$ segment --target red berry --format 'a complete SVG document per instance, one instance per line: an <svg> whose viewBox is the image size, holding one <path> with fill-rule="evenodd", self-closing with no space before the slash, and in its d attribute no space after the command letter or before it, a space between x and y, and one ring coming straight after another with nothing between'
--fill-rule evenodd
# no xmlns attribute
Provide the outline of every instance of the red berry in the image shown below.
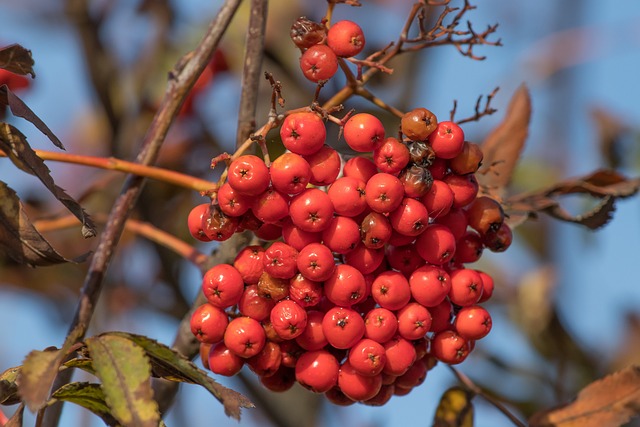
<svg viewBox="0 0 640 427"><path fill-rule="evenodd" d="M266 191L254 198L251 207L253 213L261 222L268 224L273 224L278 222L289 214L288 196L275 190L273 187L269 187Z"/></svg>
<svg viewBox="0 0 640 427"><path fill-rule="evenodd" d="M384 347L378 342L374 340L365 338L356 343L349 351L348 360L352 367L360 374L366 376L372 376L380 374L382 371L386 362L386 356Z"/></svg>
<svg viewBox="0 0 640 427"><path fill-rule="evenodd" d="M363 337L365 328L364 321L358 312L352 309L344 307L334 307L326 312L322 324L324 334L330 345L338 349L347 349L351 347Z"/></svg>
<svg viewBox="0 0 640 427"><path fill-rule="evenodd" d="M432 317L428 309L419 303L413 302L403 307L397 312L398 324L398 334L402 337L409 340L417 340L423 338L427 333L431 327Z"/></svg>
<svg viewBox="0 0 640 427"><path fill-rule="evenodd" d="M301 274L299 274L290 280L289 293L291 299L303 307L308 307L315 306L319 303L323 296L323 284L320 282L316 282L306 278Z"/></svg>
<svg viewBox="0 0 640 427"><path fill-rule="evenodd" d="M364 49L365 43L365 38L362 30L360 26L354 22L347 20L343 20L334 23L329 29L327 33L327 45L340 57L351 57L356 55Z"/></svg>
<svg viewBox="0 0 640 427"><path fill-rule="evenodd" d="M451 208L453 203L453 192L447 183L441 180L434 180L429 191L421 197L421 201L428 211L431 218L436 218L441 217L447 214Z"/></svg>
<svg viewBox="0 0 640 427"><path fill-rule="evenodd" d="M431 264L437 265L441 265L451 260L455 254L456 248L456 240L454 236L446 226L438 224L432 224L427 227L423 233L419 235L416 241L416 249L420 256L426 261Z"/></svg>
<svg viewBox="0 0 640 427"><path fill-rule="evenodd" d="M227 216L220 208L218 204L209 205L207 210L202 214L202 231L210 240L221 241L229 239L236 231L239 224L239 218Z"/></svg>
<svg viewBox="0 0 640 427"><path fill-rule="evenodd" d="M439 360L445 363L452 365L460 363L465 360L469 353L469 344L467 340L463 338L455 332L451 330L446 330L436 334L432 340L431 354L432 354Z"/></svg>
<svg viewBox="0 0 640 427"><path fill-rule="evenodd" d="M465 137L463 131L456 123L449 121L442 121L444 122L439 122L436 128L428 137L429 142L437 157L444 159L451 159L457 156L462 151Z"/></svg>
<svg viewBox="0 0 640 427"><path fill-rule="evenodd" d="M482 254L484 246L483 245L482 239L479 234L469 229L456 243L456 249L455 262L464 264L471 263L478 261Z"/></svg>
<svg viewBox="0 0 640 427"><path fill-rule="evenodd" d="M344 262L358 269L361 273L366 274L372 273L382 265L385 256L384 249L374 249L368 248L362 244L359 244L355 249L343 255Z"/></svg>
<svg viewBox="0 0 640 427"><path fill-rule="evenodd" d="M286 340L294 339L303 332L307 324L307 312L299 305L293 301L289 300L281 300L273 308L270 315L270 319L276 333L280 337Z"/></svg>
<svg viewBox="0 0 640 427"><path fill-rule="evenodd" d="M193 334L200 342L213 344L223 340L225 330L228 324L228 316L224 311L208 303L206 303L196 308L191 317L190 323L190 327Z"/></svg>
<svg viewBox="0 0 640 427"><path fill-rule="evenodd" d="M224 344L229 350L238 356L244 358L248 358L256 355L262 350L266 342L266 334L260 323L254 319L247 317L239 317L232 320L227 327L224 336Z"/></svg>
<svg viewBox="0 0 640 427"><path fill-rule="evenodd" d="M358 245L360 241L360 230L357 223L351 217L337 216L332 219L327 227L322 233L322 239L325 245L332 251L341 254L346 254L354 250Z"/></svg>
<svg viewBox="0 0 640 427"><path fill-rule="evenodd" d="M429 223L429 216L427 210L423 204L417 200L412 198L404 198L401 203L400 206L389 214L389 219L393 228L400 233L411 236L417 236L423 232Z"/></svg>
<svg viewBox="0 0 640 427"><path fill-rule="evenodd" d="M238 310L242 315L253 318L258 321L262 321L268 319L271 311L275 304L274 300L272 299L261 296L258 286L254 284L246 287L238 303Z"/></svg>
<svg viewBox="0 0 640 427"><path fill-rule="evenodd" d="M409 245L397 246L393 246L391 245L387 246L386 255L387 263L388 261L390 267L401 272L407 277L408 277L417 269L425 264L424 259L416 252L414 245L408 244Z"/></svg>
<svg viewBox="0 0 640 427"><path fill-rule="evenodd" d="M464 307L474 305L479 301L483 291L483 284L481 276L477 271L470 269L458 269L460 270L455 270L450 273L451 281L451 288L449 292L449 298L453 304Z"/></svg>
<svg viewBox="0 0 640 427"><path fill-rule="evenodd" d="M292 198L290 205L290 213L291 219L296 226L305 231L314 232L319 232L328 227L333 216L334 211L333 206L329 197L326 193L316 188L311 188Z"/></svg>
<svg viewBox="0 0 640 427"><path fill-rule="evenodd" d="M372 210L382 213L387 213L393 211L400 205L404 196L404 189L402 184L398 178L392 175L385 173L378 173L370 178L366 185L365 191L367 203Z"/></svg>
<svg viewBox="0 0 640 427"><path fill-rule="evenodd" d="M305 231L296 226L289 218L288 218L283 221L282 228L282 237L285 242L299 251L307 245L311 243L320 243L322 239L322 236L320 232L315 232Z"/></svg>
<svg viewBox="0 0 640 427"><path fill-rule="evenodd" d="M279 369L281 365L282 355L279 344L268 341L260 352L247 360L247 364L252 371L261 377L268 377L275 374Z"/></svg>
<svg viewBox="0 0 640 427"><path fill-rule="evenodd" d="M365 189L366 185L364 181L351 177L345 176L336 180L329 188L327 192L333 204L336 213L343 216L354 217L364 212L367 207L365 195Z"/></svg>
<svg viewBox="0 0 640 427"><path fill-rule="evenodd" d="M393 312L387 309L380 307L370 310L365 317L365 337L373 340L379 343L385 343L396 335L397 329L398 327L397 318Z"/></svg>
<svg viewBox="0 0 640 427"><path fill-rule="evenodd" d="M479 302L480 303L484 302L491 298L494 288L494 281L492 277L488 274L482 271L476 270L479 274L482 280L483 284L483 292Z"/></svg>
<svg viewBox="0 0 640 427"><path fill-rule="evenodd" d="M304 157L310 165L311 171L310 183L317 186L324 186L332 184L336 179L340 171L341 159L337 151L327 145L325 145L313 154Z"/></svg>
<svg viewBox="0 0 640 427"><path fill-rule="evenodd" d="M269 170L262 159L253 155L244 155L231 162L228 171L228 182L231 187L240 194L244 195L255 196L262 193L268 188L270 180Z"/></svg>
<svg viewBox="0 0 640 427"><path fill-rule="evenodd" d="M443 269L437 266L431 265L424 265L413 272L409 279L409 284L412 298L426 307L433 307L441 303L449 293L451 286L451 280L449 274Z"/></svg>
<svg viewBox="0 0 640 427"><path fill-rule="evenodd" d="M475 200L478 193L479 187L477 180L473 174L463 175L450 174L444 177L444 181L449 185L453 193L453 207L460 208L465 207Z"/></svg>
<svg viewBox="0 0 640 427"><path fill-rule="evenodd" d="M357 179L366 183L370 178L378 172L376 165L370 160L366 158L357 156L346 161L343 168L343 173L345 177L351 177Z"/></svg>
<svg viewBox="0 0 640 427"><path fill-rule="evenodd" d="M409 302L411 295L409 284L407 280L402 273L394 271L385 271L376 277L372 285L371 293L375 301L382 307L391 310L398 310L405 306Z"/></svg>
<svg viewBox="0 0 640 427"><path fill-rule="evenodd" d="M396 376L399 376L407 372L416 360L416 350L409 340L407 340L399 336L396 336L382 345L385 347L385 353L387 357L387 361L383 370L384 373Z"/></svg>
<svg viewBox="0 0 640 427"><path fill-rule="evenodd" d="M454 322L454 327L457 333L462 337L468 340L477 340L486 336L490 331L492 327L492 320L490 315L487 310L480 306L474 305L475 306L463 307L459 311Z"/></svg>
<svg viewBox="0 0 640 427"><path fill-rule="evenodd" d="M244 247L236 256L233 266L237 269L241 276L244 283L247 284L257 284L260 277L264 271L263 258L264 250L261 246L255 245Z"/></svg>
<svg viewBox="0 0 640 427"><path fill-rule="evenodd" d="M365 279L362 273L352 266L345 264L338 264L333 273L326 281L324 285L324 292L327 298L333 303L338 306L345 307L349 307L362 301L367 295Z"/></svg>
<svg viewBox="0 0 640 427"><path fill-rule="evenodd" d="M373 158L375 164L380 171L391 174L396 174L406 167L410 160L410 155L408 147L393 137L388 137L379 145L374 149Z"/></svg>
<svg viewBox="0 0 640 427"><path fill-rule="evenodd" d="M311 243L303 248L298 254L297 259L297 267L301 274L309 280L318 281L324 281L331 277L336 267L334 257L330 249L325 245L318 243Z"/></svg>
<svg viewBox="0 0 640 427"><path fill-rule="evenodd" d="M244 364L244 359L240 357L229 349L227 347L223 341L222 341L210 348L208 360L209 369L215 374L227 376L232 376L238 373L242 368Z"/></svg>
<svg viewBox="0 0 640 427"><path fill-rule="evenodd" d="M244 215L249 209L251 205L251 201L250 197L241 195L234 190L228 182L225 182L218 191L217 198L220 208L227 216L238 217Z"/></svg>
<svg viewBox="0 0 640 427"><path fill-rule="evenodd" d="M292 247L282 242L274 242L270 247L265 250L263 260L264 270L272 277L280 279L291 279L297 272L297 259L298 251Z"/></svg>
<svg viewBox="0 0 640 427"><path fill-rule="evenodd" d="M486 247L493 252L502 252L506 250L511 245L513 237L511 229L507 223L503 223L497 231L489 231L483 238L483 242Z"/></svg>
<svg viewBox="0 0 640 427"><path fill-rule="evenodd" d="M307 161L301 155L293 153L285 153L278 157L271 165L270 169L272 184L275 189L281 193L293 195L298 194L305 190L311 176L311 168Z"/></svg>
<svg viewBox="0 0 640 427"><path fill-rule="evenodd" d="M325 45L313 45L304 52L300 58L300 67L305 77L312 82L317 82L330 79L336 72L338 68L338 58L332 49Z"/></svg>
<svg viewBox="0 0 640 427"><path fill-rule="evenodd" d="M389 240L392 234L392 227L388 219L384 214L376 212L370 212L363 220L360 228L363 245L371 249L378 249L383 247Z"/></svg>
<svg viewBox="0 0 640 427"><path fill-rule="evenodd" d="M284 146L293 153L304 156L312 154L318 151L325 144L326 134L326 128L324 122L316 113L310 112L299 112L288 115L285 119L280 129L280 135Z"/></svg>
<svg viewBox="0 0 640 427"><path fill-rule="evenodd" d="M364 401L373 398L380 390L382 386L382 376L379 374L372 376L365 376L358 372L347 359L340 368L338 379L338 385L343 393L352 400L357 401Z"/></svg>
<svg viewBox="0 0 640 427"><path fill-rule="evenodd" d="M373 115L366 113L358 113L349 118L345 124L343 130L343 134L346 142L355 152L371 152L384 140L385 132L384 127L381 121Z"/></svg>
<svg viewBox="0 0 640 427"><path fill-rule="evenodd" d="M202 283L202 290L209 303L218 308L223 309L230 307L238 303L244 290L244 284L240 272L235 268L228 264L218 264L207 271L204 275Z"/></svg>
<svg viewBox="0 0 640 427"><path fill-rule="evenodd" d="M262 385L268 389L275 392L283 392L289 390L295 383L295 375L293 369L286 367L281 364L280 368L274 373L268 377L260 376L259 379Z"/></svg>
<svg viewBox="0 0 640 427"><path fill-rule="evenodd" d="M319 350L306 352L299 357L295 366L295 373L297 381L303 386L317 393L322 393L327 391L334 387L338 381L338 375L340 367L338 362L332 354L325 350Z"/></svg>
<svg viewBox="0 0 640 427"><path fill-rule="evenodd" d="M188 216L187 221L188 229L192 237L198 240L205 242L211 241L211 239L204 233L203 228L203 217L207 212L209 208L210 203L204 203L196 206L191 210Z"/></svg>
<svg viewBox="0 0 640 427"><path fill-rule="evenodd" d="M430 312L432 315L432 321L431 328L430 332L438 333L445 330L452 328L451 322L452 312L453 308L451 303L448 299L444 299L441 303L433 307L429 307Z"/></svg>
<svg viewBox="0 0 640 427"><path fill-rule="evenodd" d="M311 310L307 312L307 325L299 336L295 338L296 342L304 349L308 351L313 351L320 350L328 344L327 340L322 329L322 322L324 317L324 313L316 310Z"/></svg>

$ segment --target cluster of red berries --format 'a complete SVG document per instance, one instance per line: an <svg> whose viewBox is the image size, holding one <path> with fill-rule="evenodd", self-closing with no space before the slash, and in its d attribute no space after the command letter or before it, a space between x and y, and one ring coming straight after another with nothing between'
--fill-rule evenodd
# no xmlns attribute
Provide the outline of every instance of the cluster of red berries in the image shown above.
<svg viewBox="0 0 640 427"><path fill-rule="evenodd" d="M323 23L315 22L303 17L295 21L291 28L290 35L293 42L302 52L300 59L300 67L305 77L313 83L330 79L338 70L338 58L345 58L352 57L358 54L364 49L365 43L364 33L359 25L349 20L342 20L334 23L328 30Z"/></svg>
<svg viewBox="0 0 640 427"><path fill-rule="evenodd" d="M219 264L205 273L201 287L208 301L194 312L191 323L192 332L201 341L202 359L213 373L234 376L246 363L269 390L286 391L295 381L341 405L358 401L380 406L393 395L403 395L421 383L434 363L459 364L491 329L491 316L480 304L492 296L494 282L489 275L464 265L479 260L484 248L501 252L510 245L512 236L499 203L479 194L475 175L483 157L478 145L465 141L463 130L452 121L439 122L429 110L419 107L401 118L401 138L387 137L382 122L371 113L354 114L343 124L343 137L353 151L372 155L357 155L343 163L338 152L326 144L325 121L313 111L288 114L279 131L287 152L268 165L255 155L243 155L229 163L227 180L218 190L216 203L197 206L188 217L191 234L201 240L225 240L238 230L251 230L258 237L274 243L244 247L232 264Z"/></svg>

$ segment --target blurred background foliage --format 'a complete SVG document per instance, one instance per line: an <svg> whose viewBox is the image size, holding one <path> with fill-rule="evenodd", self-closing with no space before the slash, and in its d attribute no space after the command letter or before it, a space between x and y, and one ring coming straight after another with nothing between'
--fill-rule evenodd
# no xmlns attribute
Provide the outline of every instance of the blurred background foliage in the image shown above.
<svg viewBox="0 0 640 427"><path fill-rule="evenodd" d="M421 105L446 118L457 99L459 117L471 115L477 98L501 87L492 104L499 112L464 126L468 140L481 142L501 120L513 91L524 81L530 88L533 108L529 137L509 190L510 195L544 188L564 179L608 166L635 177L640 170L640 138L637 72L640 67L640 6L629 0L610 5L590 0L569 2L485 0L466 16L479 30L496 22L503 47L476 47L487 60L475 61L460 56L453 47L436 48L395 58L392 75L379 74L370 84L370 91L402 112ZM619 203L612 222L596 232L541 216L518 227L513 247L506 254L485 255L479 265L496 276L496 291L488 306L494 317L494 330L460 369L489 394L500 398L523 419L541 409L568 401L587 384L604 375L640 361L640 295L637 276L640 206L637 197ZM193 48L221 2L152 0L26 0L0 3L0 44L20 43L33 52L37 77L28 88L16 92L54 130L70 153L133 159L165 88L168 72L182 54ZM163 247L125 231L108 274L91 333L117 329L143 333L170 344L199 289L198 269ZM209 160L220 152L233 150L249 1L244 3L220 45L219 65L173 126L157 165L214 181L221 171L209 169ZM87 267L85 263L33 269L18 265L0 254L0 369L18 365L29 350L62 343ZM357 426L400 426L415 417L431 417L440 395L456 379L441 366L411 396L394 398L385 408L336 408L300 389L277 396L260 389L250 374L224 382L252 397L259 409L245 411L241 426L274 424L319 426L347 422ZM324 2L302 0L294 2L270 2L264 68L281 81L287 108L308 105L315 89L298 71L298 53L289 39L289 26L300 15L319 20L327 9ZM132 215L195 245L186 228L186 215L195 204L206 201L197 194L164 183L149 181ZM121 173L48 162L57 183L80 201L98 222L108 213L125 177ZM362 8L338 7L334 18L352 19L363 26L370 53L398 37L411 1L363 1ZM59 203L43 191L37 180L18 171L5 159L0 159L0 178L18 191L30 218L46 221L66 214ZM184 386L171 411L168 425L231 425L211 398ZM51 244L69 259L95 249L96 239L83 240L76 228L42 231ZM478 399L476 425L512 425L501 414ZM53 149L36 130L6 113L4 119L23 130L34 148ZM383 117L388 129L396 129L398 120L358 97L346 102L347 109L370 110ZM66 407L62 425L100 425L91 415ZM258 125L266 120L271 90L266 81L261 82L257 116ZM588 207L582 197L568 197L565 207L575 215ZM321 91L321 100L342 87L344 81L337 77ZM199 245L200 250L211 253L215 245Z"/></svg>

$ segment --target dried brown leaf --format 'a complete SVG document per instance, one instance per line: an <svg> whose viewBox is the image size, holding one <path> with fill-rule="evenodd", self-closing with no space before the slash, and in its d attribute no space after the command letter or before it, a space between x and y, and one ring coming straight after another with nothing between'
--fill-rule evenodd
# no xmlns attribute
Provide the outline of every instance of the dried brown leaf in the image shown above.
<svg viewBox="0 0 640 427"><path fill-rule="evenodd" d="M8 420L6 424L4 424L4 427L23 427L23 422L24 404L21 404L16 411L12 417Z"/></svg>
<svg viewBox="0 0 640 427"><path fill-rule="evenodd" d="M70 261L58 253L36 229L31 223L25 213L15 192L4 183L0 181L0 251L19 263L34 266L45 266L68 262Z"/></svg>
<svg viewBox="0 0 640 427"><path fill-rule="evenodd" d="M510 197L506 202L506 210L509 215L513 214L516 219L525 216L534 216L541 211L557 219L582 225L592 229L596 229L604 225L611 219L615 206L615 199L635 195L640 189L640 178L630 179L615 171L602 169L583 177L569 179L531 193L524 193ZM587 195L600 200L596 206L578 215L573 215L566 211L560 204L559 198L571 194L580 194Z"/></svg>
<svg viewBox="0 0 640 427"><path fill-rule="evenodd" d="M588 427L619 426L627 422L633 417L640 415L640 366L631 366L592 383L579 392L578 396L573 402L561 407L536 413L529 421L531 427Z"/></svg>
<svg viewBox="0 0 640 427"><path fill-rule="evenodd" d="M15 73L23 75L29 74L35 79L35 72L33 69L34 61L31 54L31 51L18 44L13 44L0 49L0 68L2 68Z"/></svg>
<svg viewBox="0 0 640 427"><path fill-rule="evenodd" d="M41 132L51 140L54 145L61 149L65 149L61 141L57 137L41 119L16 95L5 85L1 85L0 88L0 103L9 107L13 115L24 119L30 122Z"/></svg>
<svg viewBox="0 0 640 427"><path fill-rule="evenodd" d="M37 156L28 143L25 136L18 130L12 126L6 123L0 123L0 147L9 157L16 166L28 173L34 175L39 178L50 192L73 214L83 223L82 233L85 238L96 236L96 229L94 223L78 202L66 193L63 189L56 185L50 174L50 171L41 158Z"/></svg>
<svg viewBox="0 0 640 427"><path fill-rule="evenodd" d="M528 88L523 84L516 91L511 99L504 118L498 126L494 128L481 145L484 157L483 162L484 166L478 175L478 179L484 192L499 200L503 199L505 191L511 180L512 174L522 152L528 133L531 114L531 102Z"/></svg>

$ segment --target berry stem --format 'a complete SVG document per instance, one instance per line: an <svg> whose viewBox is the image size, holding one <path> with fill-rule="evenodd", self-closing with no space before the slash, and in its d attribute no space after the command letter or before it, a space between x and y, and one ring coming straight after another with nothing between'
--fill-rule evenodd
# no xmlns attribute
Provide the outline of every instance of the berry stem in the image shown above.
<svg viewBox="0 0 640 427"><path fill-rule="evenodd" d="M448 365L449 368L461 383L474 393L481 396L495 407L507 417L515 425L519 427L526 427L526 425L520 420L505 406L499 400L485 392L482 388L477 385L467 376L452 366Z"/></svg>
<svg viewBox="0 0 640 427"><path fill-rule="evenodd" d="M164 182L204 193L208 192L215 187L215 183L170 170L141 164L118 159L111 157L107 158L41 150L34 150L40 159L88 166L103 169L123 172ZM6 153L0 150L0 157L6 157Z"/></svg>

